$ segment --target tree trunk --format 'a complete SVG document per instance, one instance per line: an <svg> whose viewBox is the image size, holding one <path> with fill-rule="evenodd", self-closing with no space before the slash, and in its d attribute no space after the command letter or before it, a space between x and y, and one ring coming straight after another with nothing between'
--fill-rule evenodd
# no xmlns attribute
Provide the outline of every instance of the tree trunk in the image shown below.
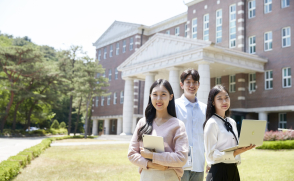
<svg viewBox="0 0 294 181"><path fill-rule="evenodd" d="M80 111L82 101L82 97L81 97L79 106L78 110L77 119L75 125L74 135L76 135L78 125L79 121Z"/></svg>
<svg viewBox="0 0 294 181"><path fill-rule="evenodd" d="M8 116L8 114L13 102L14 96L15 95L13 91L11 91L10 101L8 103L6 107L6 110L4 116L2 117L2 121L0 130L2 133L6 122L6 120Z"/></svg>
<svg viewBox="0 0 294 181"><path fill-rule="evenodd" d="M71 128L71 124L72 112L72 103L73 97L71 94L70 99L70 108L69 112L68 125L68 135L70 135Z"/></svg>
<svg viewBox="0 0 294 181"><path fill-rule="evenodd" d="M89 114L88 119L88 135L92 135L90 134L91 130L91 118L92 116L93 102L91 98L90 101L91 99L90 103L91 105Z"/></svg>
<svg viewBox="0 0 294 181"><path fill-rule="evenodd" d="M19 106L25 99L23 98L22 100L18 102L15 108L14 115L13 124L13 128L11 129L15 130L16 126L16 121L17 113Z"/></svg>
<svg viewBox="0 0 294 181"><path fill-rule="evenodd" d="M91 93L89 93L89 94L86 101L87 103L86 108L85 123L85 138L87 138L88 123L88 118L87 120L88 114L88 109L91 96Z"/></svg>

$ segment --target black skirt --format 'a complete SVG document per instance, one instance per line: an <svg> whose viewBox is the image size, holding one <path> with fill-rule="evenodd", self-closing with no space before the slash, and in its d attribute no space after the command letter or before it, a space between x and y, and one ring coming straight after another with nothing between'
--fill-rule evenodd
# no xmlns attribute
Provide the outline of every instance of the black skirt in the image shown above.
<svg viewBox="0 0 294 181"><path fill-rule="evenodd" d="M238 169L236 164L234 163L230 164L226 163L220 163L212 165L210 170L208 174L207 173L206 181L240 181L240 179Z"/></svg>

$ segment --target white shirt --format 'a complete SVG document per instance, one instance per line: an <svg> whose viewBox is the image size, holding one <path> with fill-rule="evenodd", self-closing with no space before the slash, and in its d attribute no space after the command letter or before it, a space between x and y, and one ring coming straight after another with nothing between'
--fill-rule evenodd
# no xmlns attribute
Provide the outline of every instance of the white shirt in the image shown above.
<svg viewBox="0 0 294 181"><path fill-rule="evenodd" d="M241 163L241 159L240 155L235 156L234 158L233 153L235 151L226 152L222 152L220 151L237 145L237 143L234 136L231 132L228 132L223 121L219 118L217 116L213 115L207 122L204 131L204 138L206 157L207 162L209 166L213 164L220 163L220 162L225 163L236 163L240 164ZM238 132L236 127L236 123L233 119L228 117L227 120L232 126L233 131L238 139Z"/></svg>
<svg viewBox="0 0 294 181"><path fill-rule="evenodd" d="M193 166L192 171L197 172L204 172L205 161L204 146L204 139L203 124L205 120L206 112L206 104L199 102L195 97L196 102L195 103L191 103L183 94L181 97L175 100L175 103L177 118L185 123L186 131L188 136L189 146L193 146Z"/></svg>

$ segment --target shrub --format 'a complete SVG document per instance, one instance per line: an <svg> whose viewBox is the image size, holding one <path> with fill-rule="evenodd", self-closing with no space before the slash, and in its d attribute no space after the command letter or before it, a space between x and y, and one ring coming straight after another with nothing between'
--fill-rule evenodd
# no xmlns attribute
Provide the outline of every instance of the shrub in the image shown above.
<svg viewBox="0 0 294 181"><path fill-rule="evenodd" d="M47 131L53 135L63 134L67 134L68 133L67 129L62 128L58 129L54 129L52 128Z"/></svg>
<svg viewBox="0 0 294 181"><path fill-rule="evenodd" d="M28 160L27 156L19 155L15 156L12 156L7 159L10 161L18 161L22 167L25 167L27 164Z"/></svg>
<svg viewBox="0 0 294 181"><path fill-rule="evenodd" d="M46 135L46 131L42 129L37 130L31 131L30 130L29 134L35 134L42 135Z"/></svg>
<svg viewBox="0 0 294 181"><path fill-rule="evenodd" d="M272 150L285 149L294 149L294 140L288 140L284 141L264 141L262 146L256 147L256 149L268 149Z"/></svg>
<svg viewBox="0 0 294 181"><path fill-rule="evenodd" d="M61 122L59 126L61 128L67 129L66 128L66 123L65 122Z"/></svg>
<svg viewBox="0 0 294 181"><path fill-rule="evenodd" d="M10 180L11 179L17 175L20 169L20 165L18 161L2 161L0 164L0 181Z"/></svg>
<svg viewBox="0 0 294 181"><path fill-rule="evenodd" d="M288 140L294 140L294 132L293 130L291 131L284 131L286 132L280 131L273 131L265 132L264 139L264 141L274 141L279 140L277 141Z"/></svg>
<svg viewBox="0 0 294 181"><path fill-rule="evenodd" d="M30 163L33 157L33 155L31 151L23 151L17 154L20 155L26 156L28 163Z"/></svg>
<svg viewBox="0 0 294 181"><path fill-rule="evenodd" d="M59 122L56 120L54 120L51 126L51 128L55 129L59 129Z"/></svg>

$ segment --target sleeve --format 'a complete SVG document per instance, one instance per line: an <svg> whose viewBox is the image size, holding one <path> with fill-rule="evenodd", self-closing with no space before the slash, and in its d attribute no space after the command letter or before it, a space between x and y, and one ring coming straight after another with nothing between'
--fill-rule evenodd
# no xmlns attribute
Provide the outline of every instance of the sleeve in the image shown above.
<svg viewBox="0 0 294 181"><path fill-rule="evenodd" d="M140 150L140 144L137 140L138 138L137 134L137 130L143 125L142 123L144 118L142 118L138 123L135 130L130 143L128 151L128 158L130 162L141 168L143 168L147 169L147 163L149 161L142 156L141 157Z"/></svg>
<svg viewBox="0 0 294 181"><path fill-rule="evenodd" d="M175 150L174 152L154 153L153 154L153 158L152 162L158 164L165 166L176 167L182 167L186 164L188 157L188 138L186 132L184 122L183 124L180 120L179 122L180 127L178 128L174 137L173 140L175 144Z"/></svg>
<svg viewBox="0 0 294 181"><path fill-rule="evenodd" d="M234 151L226 152L221 152L220 150L216 149L217 141L217 135L218 131L217 127L217 123L216 123L212 121L208 121L205 127L204 132L204 142L205 144L206 156L209 160L213 161L228 160L235 160L235 158L233 155Z"/></svg>

